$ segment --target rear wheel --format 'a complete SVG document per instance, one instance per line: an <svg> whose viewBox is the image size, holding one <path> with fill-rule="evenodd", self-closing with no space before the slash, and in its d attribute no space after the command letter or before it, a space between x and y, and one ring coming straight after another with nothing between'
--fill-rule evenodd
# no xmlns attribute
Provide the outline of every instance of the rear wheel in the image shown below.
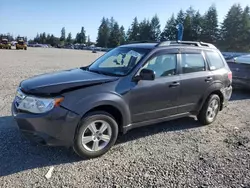
<svg viewBox="0 0 250 188"><path fill-rule="evenodd" d="M218 95L214 94L213 94L211 95L210 95L204 104L200 112L197 117L200 122L205 125L206 125L210 124L214 122L217 116L220 109L220 99Z"/></svg>
<svg viewBox="0 0 250 188"><path fill-rule="evenodd" d="M84 117L80 124L80 126L75 136L74 150L79 156L84 157L91 158L98 157L104 154L115 144L118 134L118 126L113 116L108 113L101 111L97 111L88 114Z"/></svg>

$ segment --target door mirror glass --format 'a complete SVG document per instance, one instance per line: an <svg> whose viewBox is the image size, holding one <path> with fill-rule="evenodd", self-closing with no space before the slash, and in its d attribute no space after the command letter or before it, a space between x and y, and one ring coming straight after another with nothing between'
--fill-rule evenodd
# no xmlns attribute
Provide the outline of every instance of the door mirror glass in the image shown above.
<svg viewBox="0 0 250 188"><path fill-rule="evenodd" d="M154 80L155 79L155 75L154 71L153 71L149 69L142 69L140 72L139 76L140 80Z"/></svg>

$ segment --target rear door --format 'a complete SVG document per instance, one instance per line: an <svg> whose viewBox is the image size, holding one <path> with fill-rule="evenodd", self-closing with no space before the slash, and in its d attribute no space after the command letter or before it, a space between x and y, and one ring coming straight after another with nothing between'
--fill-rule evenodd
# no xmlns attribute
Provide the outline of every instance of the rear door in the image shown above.
<svg viewBox="0 0 250 188"><path fill-rule="evenodd" d="M180 55L179 53L180 59L180 79L181 91L179 100L179 104L178 113L183 113L188 112L195 111L198 106L198 104L201 99L203 95L206 91L208 87L212 84L213 79L213 75L208 69L207 62L206 62L204 53L199 49L182 49Z"/></svg>

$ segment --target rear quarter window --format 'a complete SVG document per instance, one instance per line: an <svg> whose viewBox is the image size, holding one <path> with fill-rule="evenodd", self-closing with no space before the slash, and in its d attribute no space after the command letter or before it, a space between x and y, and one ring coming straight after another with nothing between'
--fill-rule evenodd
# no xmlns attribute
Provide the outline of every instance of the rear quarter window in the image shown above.
<svg viewBox="0 0 250 188"><path fill-rule="evenodd" d="M224 67L224 63L221 57L217 52L209 51L205 51L206 57L211 71L212 70L216 70L221 68Z"/></svg>

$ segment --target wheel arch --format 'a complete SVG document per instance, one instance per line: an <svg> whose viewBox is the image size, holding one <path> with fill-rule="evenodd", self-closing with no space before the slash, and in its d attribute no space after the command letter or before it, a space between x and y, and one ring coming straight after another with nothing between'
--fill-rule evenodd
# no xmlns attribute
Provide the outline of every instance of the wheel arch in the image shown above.
<svg viewBox="0 0 250 188"><path fill-rule="evenodd" d="M211 93L210 94L208 97L212 95L213 94L215 94L219 96L220 100L220 112L223 108L223 106L224 96L221 90L216 90Z"/></svg>
<svg viewBox="0 0 250 188"><path fill-rule="evenodd" d="M84 99L80 101L76 104L68 108L70 109L74 108L74 111L81 116L81 120L89 113L96 111L103 111L108 113L113 116L117 123L118 124L119 132L124 132L123 128L131 122L131 117L128 104L126 102L122 97L116 94L110 93L98 93L100 94L93 95ZM78 129L80 125L78 123L77 128Z"/></svg>
<svg viewBox="0 0 250 188"><path fill-rule="evenodd" d="M219 96L220 100L220 112L223 108L223 106L224 96L222 90L223 86L222 83L216 83L214 84L213 84L206 90L205 95L204 94L202 98L201 98L199 107L198 111L199 111L203 108L202 107L209 97L210 96L213 94L215 94Z"/></svg>
<svg viewBox="0 0 250 188"><path fill-rule="evenodd" d="M107 104L109 105L102 105L96 106L86 112L83 116L83 119L85 115L90 113L92 112L99 111L103 111L108 113L114 118L118 125L119 132L123 132L123 125L124 127L123 122L124 124L123 120L124 118L121 111L116 107L113 105Z"/></svg>

